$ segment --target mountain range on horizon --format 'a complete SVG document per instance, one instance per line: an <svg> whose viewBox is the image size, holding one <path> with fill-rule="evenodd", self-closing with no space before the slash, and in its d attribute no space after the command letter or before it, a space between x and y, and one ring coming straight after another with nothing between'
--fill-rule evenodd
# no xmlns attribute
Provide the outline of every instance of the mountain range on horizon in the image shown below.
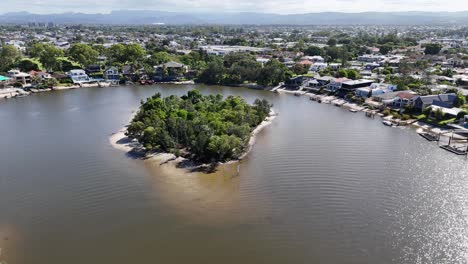
<svg viewBox="0 0 468 264"><path fill-rule="evenodd" d="M211 12L203 12L197 13L139 10L120 10L105 14L69 13L51 14L35 14L27 12L13 12L0 15L0 24L22 24L30 22L43 23L52 22L58 24L90 24L113 25L149 25L153 24L190 25L218 24L223 25L424 25L447 24L468 24L468 11L452 12L421 12L417 11L405 12L369 12L355 13L325 12L283 15L268 13L242 12L235 13Z"/></svg>

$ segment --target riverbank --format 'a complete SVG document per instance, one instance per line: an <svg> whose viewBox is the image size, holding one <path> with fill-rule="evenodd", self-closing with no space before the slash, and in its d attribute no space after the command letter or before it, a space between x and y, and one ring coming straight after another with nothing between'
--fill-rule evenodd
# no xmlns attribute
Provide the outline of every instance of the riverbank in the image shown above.
<svg viewBox="0 0 468 264"><path fill-rule="evenodd" d="M453 133L454 129L439 127L414 119L405 120L397 119L393 119L393 115L385 116L378 110L372 110L367 107L361 106L355 103L350 102L338 97L329 95L320 95L304 91L292 91L284 89L276 89L274 92L278 93L293 94L297 96L307 95L311 101L314 101L319 103L328 104L348 109L351 113L364 112L367 117L374 118L375 116L379 116L384 124L387 124L392 127L407 127L413 129L416 133L421 134L427 133L438 136L436 141L444 142L448 144L448 146L452 146L459 148L468 149L468 137L467 137ZM443 137L446 140L442 140Z"/></svg>
<svg viewBox="0 0 468 264"><path fill-rule="evenodd" d="M27 91L23 89L19 88L6 88L0 89L0 99L8 99L12 98L28 96L33 94L51 92L55 91L59 91L75 89L86 88L107 87L111 86L111 83L106 82L104 83L100 82L102 83L93 83L76 85L62 86L58 86L50 88L39 89L31 88Z"/></svg>
<svg viewBox="0 0 468 264"><path fill-rule="evenodd" d="M198 171L196 172L203 171L209 173L213 171L218 165L233 164L239 162L248 156L256 142L256 137L260 132L271 124L278 114L272 109L267 118L263 121L251 132L251 136L246 147L246 151L237 159L224 163L219 162L215 164L201 164L182 157L178 157L171 153L145 153L144 155L143 147L137 140L131 139L125 135L127 127L122 128L117 132L111 135L109 139L111 146L118 150L125 152L129 157L140 158L157 162L161 165L170 166L176 169L184 170L185 172ZM135 113L131 116L130 121L134 117Z"/></svg>

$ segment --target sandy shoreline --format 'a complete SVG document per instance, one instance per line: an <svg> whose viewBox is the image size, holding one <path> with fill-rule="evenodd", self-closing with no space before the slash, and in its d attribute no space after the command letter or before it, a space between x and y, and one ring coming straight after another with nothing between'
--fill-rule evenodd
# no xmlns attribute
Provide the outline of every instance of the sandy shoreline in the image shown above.
<svg viewBox="0 0 468 264"><path fill-rule="evenodd" d="M178 169L186 170L188 171L196 168L207 167L211 165L207 164L196 164L182 157L177 157L173 154L169 153L155 153L146 155L142 158L158 162L162 165L171 165ZM130 155L134 152L134 156L139 154L142 148L141 144L136 140L132 140L125 135L127 128L125 127L108 137L111 146ZM219 163L216 165L231 164L238 162L248 156L252 149L256 141L256 136L265 128L270 125L277 115L272 108L267 118L252 131L251 136L248 143L246 152L239 157L239 159L230 161L225 163ZM182 162L190 164L186 166L177 166ZM130 119L133 119L134 113Z"/></svg>

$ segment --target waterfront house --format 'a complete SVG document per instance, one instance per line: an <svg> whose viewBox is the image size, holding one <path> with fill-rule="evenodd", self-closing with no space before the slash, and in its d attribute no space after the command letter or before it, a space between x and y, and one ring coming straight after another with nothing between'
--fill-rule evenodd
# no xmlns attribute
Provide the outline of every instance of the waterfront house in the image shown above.
<svg viewBox="0 0 468 264"><path fill-rule="evenodd" d="M122 75L127 79L133 81L137 81L137 69L132 65L126 65L122 66Z"/></svg>
<svg viewBox="0 0 468 264"><path fill-rule="evenodd" d="M42 81L52 78L51 74L50 74L46 72L40 71L31 71L29 72L30 76L35 76L39 77Z"/></svg>
<svg viewBox="0 0 468 264"><path fill-rule="evenodd" d="M185 75L188 71L188 66L184 65L184 64L172 61L156 66L154 66L156 79L160 81L163 80L171 81L180 79L181 78L185 77Z"/></svg>
<svg viewBox="0 0 468 264"><path fill-rule="evenodd" d="M85 70L88 75L89 75L96 73L100 73L101 71L101 67L98 65L88 65Z"/></svg>
<svg viewBox="0 0 468 264"><path fill-rule="evenodd" d="M85 83L90 81L90 79L88 75L86 74L85 70L79 69L73 69L75 70L70 70L67 74L70 79L72 79L73 83Z"/></svg>
<svg viewBox="0 0 468 264"><path fill-rule="evenodd" d="M407 106L414 106L415 102L415 101L419 96L413 93L407 92L399 92L398 94L393 101L393 106L397 108L403 108Z"/></svg>
<svg viewBox="0 0 468 264"><path fill-rule="evenodd" d="M23 85L30 84L31 82L31 75L20 71L18 70L11 70L9 71L8 72L8 77L12 79L14 81L18 83L22 83Z"/></svg>
<svg viewBox="0 0 468 264"><path fill-rule="evenodd" d="M400 92L387 92L389 93L385 93L376 95L372 95L372 100L376 102L380 103L383 105L393 105L393 103L395 99Z"/></svg>
<svg viewBox="0 0 468 264"><path fill-rule="evenodd" d="M374 81L372 80L362 79L358 79L360 80L348 80L343 82L340 88L341 91L346 93L349 92L354 92L356 89L370 86Z"/></svg>
<svg viewBox="0 0 468 264"><path fill-rule="evenodd" d="M415 105L414 103L415 108L416 108L422 111L424 109L430 106L434 105L447 108L452 108L455 100L456 100L457 96L456 94L452 93L448 94L431 95L425 96L418 96L415 100Z"/></svg>
<svg viewBox="0 0 468 264"><path fill-rule="evenodd" d="M332 81L336 79L335 78L331 76L323 76L321 77L316 77L316 79L319 84L319 86L324 86L328 84Z"/></svg>
<svg viewBox="0 0 468 264"><path fill-rule="evenodd" d="M336 79L330 81L330 82L325 89L327 91L331 92L335 92L339 90L342 86L344 82L350 81L350 79L346 78L338 78Z"/></svg>
<svg viewBox="0 0 468 264"><path fill-rule="evenodd" d="M355 95L358 97L367 98L371 96L372 94L372 89L369 87L362 87L357 89L356 88Z"/></svg>
<svg viewBox="0 0 468 264"><path fill-rule="evenodd" d="M106 69L105 70L103 75L104 79L111 80L118 80L120 79L120 75L119 71L117 67L116 67L113 66Z"/></svg>
<svg viewBox="0 0 468 264"><path fill-rule="evenodd" d="M304 77L299 75L299 76L294 77L290 78L289 79L285 81L285 86L290 89L297 89L301 87L305 81L306 77L305 79Z"/></svg>

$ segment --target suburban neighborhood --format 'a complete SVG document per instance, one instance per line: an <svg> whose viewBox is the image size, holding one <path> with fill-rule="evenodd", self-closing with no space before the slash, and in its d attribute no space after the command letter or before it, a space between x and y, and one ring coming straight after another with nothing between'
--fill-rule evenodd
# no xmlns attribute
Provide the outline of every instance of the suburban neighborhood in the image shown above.
<svg viewBox="0 0 468 264"><path fill-rule="evenodd" d="M468 129L466 122L468 115L466 101L468 94L468 31L466 27L453 26L449 29L437 26L325 26L317 27L283 26L274 28L263 26L222 26L218 27L200 26L187 27L164 25L149 27L130 26L126 27L108 27L76 25L57 25L53 23L30 23L20 25L5 25L0 27L1 40L0 67L0 98L4 99L48 91L92 87L106 87L120 85L151 85L159 83L182 84L205 83L203 84L235 86L308 96L312 101L350 107L351 112L364 111L370 116L381 115L386 125L395 126L418 124L426 128L423 133L435 137L439 134L454 130Z"/></svg>

